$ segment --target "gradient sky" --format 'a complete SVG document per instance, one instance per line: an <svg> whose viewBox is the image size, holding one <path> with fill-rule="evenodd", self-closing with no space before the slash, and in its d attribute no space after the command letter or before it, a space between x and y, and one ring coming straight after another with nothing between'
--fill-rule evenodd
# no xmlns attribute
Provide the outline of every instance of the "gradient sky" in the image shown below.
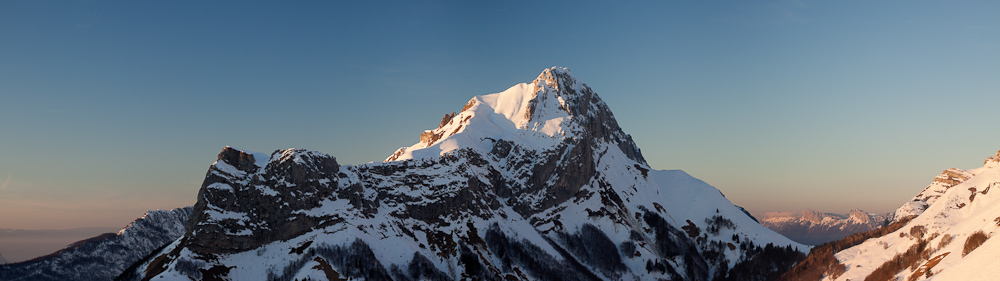
<svg viewBox="0 0 1000 281"><path fill-rule="evenodd" d="M0 228L49 229L102 226L122 227L148 209L169 209L193 204L206 171L224 145L265 152L292 147L313 149L334 155L342 165L381 161L398 147L413 145L423 130L435 128L443 114L459 110L471 96L497 92L532 79L546 66L565 66L602 96L655 169L681 169L719 188L732 201L756 213L806 208L839 213L855 208L888 213L913 196L946 167L974 168L1000 148L1000 1L676 1L636 2L602 1L539 1L373 2L296 1L292 3L209 1L8 1L0 10Z"/></svg>

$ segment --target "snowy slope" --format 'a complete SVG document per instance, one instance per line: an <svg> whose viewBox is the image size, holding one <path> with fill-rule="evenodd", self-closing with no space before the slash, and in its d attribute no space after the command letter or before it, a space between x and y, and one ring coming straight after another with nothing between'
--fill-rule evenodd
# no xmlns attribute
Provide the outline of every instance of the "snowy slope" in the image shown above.
<svg viewBox="0 0 1000 281"><path fill-rule="evenodd" d="M112 280L128 267L167 243L180 237L191 211L191 207L168 210L149 211L116 233L109 233L74 243L61 250L49 255L22 262L0 265L0 280L8 281L23 280Z"/></svg>
<svg viewBox="0 0 1000 281"><path fill-rule="evenodd" d="M980 246L974 251L970 253L964 258L956 262L946 270L942 270L933 276L932 280L937 281L976 281L981 280L985 281L992 280L996 280L1000 274L1000 263L997 259L1000 255L1000 239L988 239L985 243Z"/></svg>
<svg viewBox="0 0 1000 281"><path fill-rule="evenodd" d="M333 156L302 149L279 150L269 155L226 147L209 170L183 237L121 275L120 280L176 280L224 278L235 280L335 280L341 277L376 280L555 280L646 280L658 278L692 280L759 280L781 267L787 267L805 247L761 226L709 185L681 171L652 171L629 136L622 132L607 105L589 87L575 78L566 68L548 68L531 83L518 84L503 92L473 97L459 113L447 114L436 129L423 131L420 143L398 149L384 162L342 167Z"/></svg>
<svg viewBox="0 0 1000 281"><path fill-rule="evenodd" d="M906 217L918 215L922 213L926 208L935 202L952 187L961 183L967 180L975 174L955 168L951 168L944 171L933 179L933 182L908 202L896 210L894 220L899 220Z"/></svg>
<svg viewBox="0 0 1000 281"><path fill-rule="evenodd" d="M818 212L806 209L792 212L776 212L766 213L761 221L761 224L797 242L809 245L817 245L842 238L855 233L871 230L880 227L892 219L892 214L883 214L869 213L861 210L855 209L844 215Z"/></svg>
<svg viewBox="0 0 1000 281"><path fill-rule="evenodd" d="M847 267L848 271L834 280L862 280L871 275L887 275L904 280L992 280L996 275L991 273L1000 268L1000 262L996 258L997 245L995 239L987 239L986 243L964 256L966 244L979 231L991 238L1000 226L1000 192L995 191L1000 188L1000 151L996 156L988 158L982 167L964 171L956 169L947 170L910 202L901 206L897 212L916 216L899 230L879 238L868 240L861 244L837 253L836 258ZM908 256L910 261L904 269L876 272L877 268L884 265L891 259L905 260Z"/></svg>

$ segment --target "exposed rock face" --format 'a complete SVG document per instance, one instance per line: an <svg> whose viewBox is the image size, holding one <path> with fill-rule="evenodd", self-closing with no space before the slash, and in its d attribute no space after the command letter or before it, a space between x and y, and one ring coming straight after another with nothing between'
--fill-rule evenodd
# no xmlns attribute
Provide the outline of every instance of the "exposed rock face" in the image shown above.
<svg viewBox="0 0 1000 281"><path fill-rule="evenodd" d="M4 258L3 257L1 253L0 256L0 265L8 263L8 261Z"/></svg>
<svg viewBox="0 0 1000 281"><path fill-rule="evenodd" d="M576 80L565 68L549 68L530 84L519 84L504 92L472 98L459 113L447 114L436 129L424 132L419 143L398 150L384 162L340 167L331 155L293 148L266 155L226 147L209 170L184 236L123 274L120 280L140 280L163 276L181 276L195 279L272 280L353 278L375 280L566 280L637 279L708 280L749 275L745 280L761 280L782 267L776 266L750 274L743 269L750 261L767 261L781 265L794 258L800 245L762 227L712 187L680 171L658 171L650 169L630 137L622 132L606 104L590 88Z"/></svg>
<svg viewBox="0 0 1000 281"><path fill-rule="evenodd" d="M888 214L881 214L869 213L856 209L852 210L846 215L823 213L806 209L794 212L777 212L765 214L766 218L762 220L761 224L797 242L810 245L817 245L827 242L837 240L855 233L871 230L885 225L892 216Z"/></svg>
<svg viewBox="0 0 1000 281"><path fill-rule="evenodd" d="M933 179L933 182L909 201L895 211L894 222L906 217L919 215L929 206L935 202L951 188L964 182L975 175L970 172L955 168L951 168L944 171ZM991 163L992 157L986 159L986 164Z"/></svg>
<svg viewBox="0 0 1000 281"><path fill-rule="evenodd" d="M848 219L858 224L870 225L874 223L879 226L880 226L886 222L886 214L879 215L875 214L876 215L870 214L859 209L852 209L848 215Z"/></svg>
<svg viewBox="0 0 1000 281"><path fill-rule="evenodd" d="M292 212L298 210L308 210L319 206L322 199L332 196L337 189L339 166L335 158L328 155L309 151L292 149L276 151L269 157L270 161L265 167L256 166L257 156L226 146L219 155L218 162L209 169L199 194L199 199L193 210L191 220L185 227L186 245L196 253L237 252L256 248L265 243L292 238L316 228L338 222L333 216L316 217Z"/></svg>
<svg viewBox="0 0 1000 281"><path fill-rule="evenodd" d="M191 213L191 207L168 210L150 211L118 232L105 234L71 244L64 249L49 255L22 262L0 265L0 280L10 281L23 280L112 280L128 267L154 251L175 240L183 234L184 226Z"/></svg>
<svg viewBox="0 0 1000 281"><path fill-rule="evenodd" d="M808 222L816 223L820 223L823 219L825 217L824 214L811 210L806 209L802 211L802 220L804 220Z"/></svg>
<svg viewBox="0 0 1000 281"><path fill-rule="evenodd" d="M949 188L955 185L959 184L963 182L972 176L970 173L954 168L949 169L945 170L938 176L934 178L934 182L940 183L943 187Z"/></svg>
<svg viewBox="0 0 1000 281"><path fill-rule="evenodd" d="M989 157L984 160L984 167L992 167L1000 163L1000 151L999 151L993 156Z"/></svg>
<svg viewBox="0 0 1000 281"><path fill-rule="evenodd" d="M438 128L442 128L443 127L451 121L456 115L456 114L457 113L453 112L449 114L445 114L445 115L442 119L438 127Z"/></svg>
<svg viewBox="0 0 1000 281"><path fill-rule="evenodd" d="M620 128L616 120L608 107L592 89L584 84L578 87L579 81L567 71L563 71L557 68L544 70L533 83L539 92L546 93L539 95L529 103L529 110L526 110L528 122L537 121L545 114L538 104L545 103L547 99L560 99L563 103L559 109L565 110L570 115L578 118L586 134L580 139L589 140L597 140L609 143L618 144L623 153L630 159L645 164L645 160L629 135L625 134ZM545 91L547 87L555 91Z"/></svg>

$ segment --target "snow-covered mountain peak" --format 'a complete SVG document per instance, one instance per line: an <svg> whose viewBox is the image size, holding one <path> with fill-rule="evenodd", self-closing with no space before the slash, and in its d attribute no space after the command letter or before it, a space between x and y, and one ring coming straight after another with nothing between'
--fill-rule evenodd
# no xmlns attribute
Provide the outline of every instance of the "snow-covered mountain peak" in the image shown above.
<svg viewBox="0 0 1000 281"><path fill-rule="evenodd" d="M278 150L269 156L226 147L209 169L183 236L122 275L121 280L181 279L282 280L337 280L342 277L369 280L711 280L716 277L767 276L789 265L806 247L767 229L729 201L717 189L681 171L651 170L629 136L622 132L606 104L593 91L562 68L550 68L531 83L522 83L498 93L473 97L460 112L446 114L434 129L423 132L420 143L399 150L385 162L339 166L333 156L305 150Z"/></svg>
<svg viewBox="0 0 1000 281"><path fill-rule="evenodd" d="M802 211L802 219L806 221L817 223L821 222L823 219L823 214L813 210L807 209L803 210Z"/></svg>
<svg viewBox="0 0 1000 281"><path fill-rule="evenodd" d="M551 87L555 88L559 88L561 78L564 80L576 81L576 77L572 75L569 69L564 67L558 67L554 66L543 70L532 83L537 85L540 84L545 84Z"/></svg>
<svg viewBox="0 0 1000 281"><path fill-rule="evenodd" d="M872 220L869 214L859 209L852 209L849 214L849 218L853 223L858 224L868 224L872 223Z"/></svg>
<svg viewBox="0 0 1000 281"><path fill-rule="evenodd" d="M534 149L547 149L555 147L568 138L593 139L618 146L631 159L644 164L644 159L630 137L622 131L606 103L590 88L581 82L566 68L553 67L545 70L530 83L520 83L502 92L474 97L457 113L445 114L438 127L420 134L420 142L409 147L402 147L387 158L386 162L439 156L461 148L468 148L483 152L490 151L498 139L519 143Z"/></svg>
<svg viewBox="0 0 1000 281"><path fill-rule="evenodd" d="M547 89L559 94L566 93L570 90L581 92L587 86L574 76L568 68L562 67L555 66L545 69L533 80L527 84L533 87L534 92Z"/></svg>
<svg viewBox="0 0 1000 281"><path fill-rule="evenodd" d="M532 83L516 85L503 92L476 97L496 112L502 115L512 122L517 129L538 132L550 137L565 137L567 133L571 134L578 133L583 122L589 117L593 117L595 111L609 111L606 104L588 87L580 82L567 68L553 67L544 70Z"/></svg>

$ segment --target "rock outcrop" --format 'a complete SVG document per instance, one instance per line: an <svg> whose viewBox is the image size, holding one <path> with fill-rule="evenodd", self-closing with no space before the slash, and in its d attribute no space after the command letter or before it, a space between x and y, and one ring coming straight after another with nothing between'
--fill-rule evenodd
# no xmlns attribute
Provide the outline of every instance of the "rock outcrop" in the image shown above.
<svg viewBox="0 0 1000 281"><path fill-rule="evenodd" d="M955 168L950 168L935 177L931 183L909 201L895 211L893 220L897 221L903 218L920 215L926 208L935 202L951 188L964 182L975 175L971 172ZM985 163L989 165L992 157L987 159Z"/></svg>
<svg viewBox="0 0 1000 281"><path fill-rule="evenodd" d="M210 252L230 253L253 249L270 242L289 239L317 228L339 222L331 216L309 216L292 212L298 210L307 210L320 206L321 199L330 197L337 190L339 166L335 158L328 155L309 151L292 149L276 151L269 156L251 154L226 146L219 155L217 164L210 168L198 195L199 199L193 208L191 219L185 228L186 245L195 253ZM260 158L273 162L262 167L256 164ZM258 186L267 186L267 188L254 188Z"/></svg>

